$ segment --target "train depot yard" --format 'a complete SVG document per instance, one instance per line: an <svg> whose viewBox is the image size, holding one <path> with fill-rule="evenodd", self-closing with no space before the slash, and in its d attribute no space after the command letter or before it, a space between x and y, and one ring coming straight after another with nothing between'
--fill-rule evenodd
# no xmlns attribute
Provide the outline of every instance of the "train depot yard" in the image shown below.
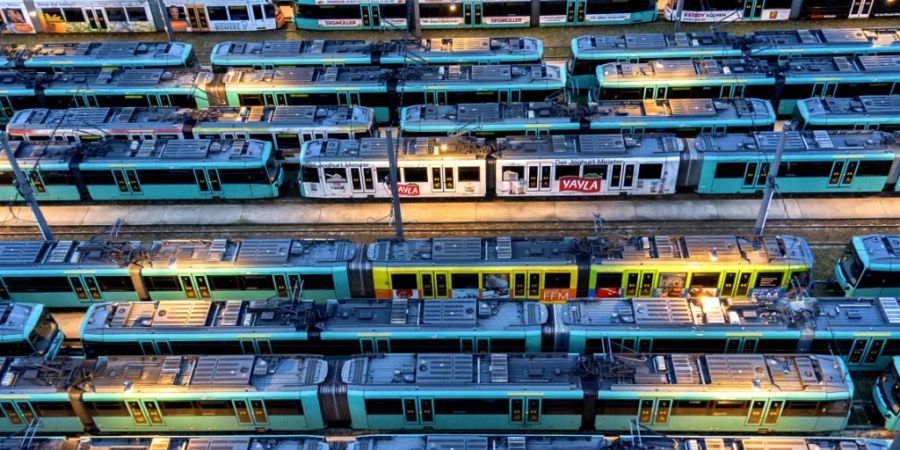
<svg viewBox="0 0 900 450"><path fill-rule="evenodd" d="M0 1L0 450L899 450L900 411L900 4L892 0L510 0L124 0Z"/></svg>

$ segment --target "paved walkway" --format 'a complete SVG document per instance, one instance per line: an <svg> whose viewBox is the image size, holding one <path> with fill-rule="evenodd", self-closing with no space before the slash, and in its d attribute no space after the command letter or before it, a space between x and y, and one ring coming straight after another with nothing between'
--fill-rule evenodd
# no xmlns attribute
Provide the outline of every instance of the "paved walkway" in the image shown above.
<svg viewBox="0 0 900 450"><path fill-rule="evenodd" d="M431 203L411 202L402 204L403 220L408 223L452 223L569 222L592 221L595 212L606 221L754 220L758 211L759 199L733 200L690 200L638 199L632 200L523 202L511 201ZM127 225L205 225L300 224L309 225L382 223L387 221L390 210L390 203L374 202L356 203L282 203L238 205L206 204L146 205L42 206L43 212L51 226L109 226L121 217ZM817 199L788 199L773 202L769 218L776 220L874 219L900 219L900 197L873 197L869 198ZM24 207L12 207L0 213L0 226L34 226L30 211Z"/></svg>

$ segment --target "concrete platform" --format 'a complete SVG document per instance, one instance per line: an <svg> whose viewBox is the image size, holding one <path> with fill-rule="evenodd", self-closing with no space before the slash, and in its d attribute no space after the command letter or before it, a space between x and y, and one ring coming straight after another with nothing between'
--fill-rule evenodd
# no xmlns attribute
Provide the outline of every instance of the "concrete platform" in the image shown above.
<svg viewBox="0 0 900 450"><path fill-rule="evenodd" d="M579 222L592 221L596 212L606 221L646 221L755 220L760 200L756 199L727 200L723 199L684 200L654 199L633 199L628 200L570 201L499 201L438 203L410 202L402 204L402 215L405 223L460 223ZM120 218L129 226L165 225L178 226L229 225L313 225L387 223L390 212L390 203L378 202L344 203L296 203L275 202L248 204L102 205L82 206L41 206L50 226L108 226ZM882 219L900 219L900 197L861 197L857 198L814 198L777 200L773 202L769 218L775 220ZM0 213L0 227L35 226L30 211L24 207L11 207Z"/></svg>

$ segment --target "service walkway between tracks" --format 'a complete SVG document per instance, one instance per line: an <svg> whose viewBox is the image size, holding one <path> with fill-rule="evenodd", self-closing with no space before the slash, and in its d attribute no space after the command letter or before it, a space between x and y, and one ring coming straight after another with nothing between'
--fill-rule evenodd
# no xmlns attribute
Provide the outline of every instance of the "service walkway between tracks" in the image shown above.
<svg viewBox="0 0 900 450"><path fill-rule="evenodd" d="M760 201L756 199L725 200L721 199L708 200L631 199L626 200L572 201L508 201L429 203L408 201L401 206L404 223L470 223L591 222L597 213L606 222L665 221L726 221L755 220ZM300 203L277 202L260 204L191 204L153 205L131 204L125 205L41 206L50 226L104 226L113 224L120 218L130 226L288 225L313 225L387 223L390 211L389 202L326 203L322 202L308 202ZM777 200L773 202L769 217L773 220L900 219L900 197L868 197L864 198L814 198ZM9 227L35 225L28 207L16 206L0 213L0 226Z"/></svg>

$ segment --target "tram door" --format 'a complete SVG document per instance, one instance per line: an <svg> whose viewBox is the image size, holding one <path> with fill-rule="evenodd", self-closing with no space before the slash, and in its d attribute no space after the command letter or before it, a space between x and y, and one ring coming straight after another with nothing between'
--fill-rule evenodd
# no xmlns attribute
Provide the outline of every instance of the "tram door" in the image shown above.
<svg viewBox="0 0 900 450"><path fill-rule="evenodd" d="M202 4L185 4L184 7L189 24L190 22L191 31L209 31L209 25L206 6Z"/></svg>
<svg viewBox="0 0 900 450"><path fill-rule="evenodd" d="M351 189L353 193L359 194L374 195L375 193L374 174L373 176L374 169L370 168L363 168L358 167L354 168L350 168Z"/></svg>
<svg viewBox="0 0 900 450"><path fill-rule="evenodd" d="M161 416L158 404L154 401L129 400L125 402L129 414L132 418L135 425L144 426L154 426L165 425Z"/></svg>
<svg viewBox="0 0 900 450"><path fill-rule="evenodd" d="M868 18L874 3L874 0L851 0L851 6L848 18Z"/></svg>
<svg viewBox="0 0 900 450"><path fill-rule="evenodd" d="M623 194L628 192L633 188L635 179L635 163L627 163L625 164L614 164L610 166L611 168L607 184L607 188L608 192L613 193L617 192Z"/></svg>
<svg viewBox="0 0 900 450"><path fill-rule="evenodd" d="M645 297L653 295L653 291L655 272L651 271L640 272L634 271L630 271L625 274L626 285L625 294L626 297L638 296Z"/></svg>
<svg viewBox="0 0 900 450"><path fill-rule="evenodd" d="M835 161L832 166L831 173L828 184L828 188L833 188L848 187L852 185L855 177L855 173L858 167L858 161Z"/></svg>
<svg viewBox="0 0 900 450"><path fill-rule="evenodd" d="M566 23L581 23L585 21L586 17L586 10L587 8L585 0L567 0L566 9Z"/></svg>
<svg viewBox="0 0 900 450"><path fill-rule="evenodd" d="M380 5L376 4L360 4L360 10L361 18L363 26L381 27L381 20Z"/></svg>
<svg viewBox="0 0 900 450"><path fill-rule="evenodd" d="M200 196L205 197L207 196L218 197L222 195L220 180L216 169L210 169L206 170L202 169L195 169L194 172L195 178Z"/></svg>
<svg viewBox="0 0 900 450"><path fill-rule="evenodd" d="M760 19L762 15L762 11L764 6L764 0L744 0L743 17L744 20L755 19Z"/></svg>
<svg viewBox="0 0 900 450"><path fill-rule="evenodd" d="M451 166L431 166L431 179L432 193L450 193L455 192L455 183L454 168Z"/></svg>
<svg viewBox="0 0 900 450"><path fill-rule="evenodd" d="M104 13L103 8L84 8L83 11L91 29L95 31L104 31L108 29L107 22Z"/></svg>
<svg viewBox="0 0 900 450"><path fill-rule="evenodd" d="M879 359L886 343L885 337L859 337L854 340L846 359L848 364L852 368L857 368L875 365Z"/></svg>
<svg viewBox="0 0 900 450"><path fill-rule="evenodd" d="M812 97L831 97L835 96L838 84L835 82L823 82L819 83L815 83L813 86Z"/></svg>
<svg viewBox="0 0 900 450"><path fill-rule="evenodd" d="M116 169L112 171L114 179L120 193L129 194L132 196L142 196L142 188L136 171L132 169Z"/></svg>
<svg viewBox="0 0 900 450"><path fill-rule="evenodd" d="M753 189L755 190L764 189L768 180L768 173L770 165L768 162L759 163L751 162L746 165L742 186L743 189Z"/></svg>
<svg viewBox="0 0 900 450"><path fill-rule="evenodd" d="M552 164L528 164L526 169L527 171L527 191L532 192L548 192L552 190L551 175Z"/></svg>
<svg viewBox="0 0 900 450"><path fill-rule="evenodd" d="M431 399L425 399L406 398L402 399L404 415L404 423L413 425L422 424L428 425L433 423L434 419L433 414L433 404Z"/></svg>
<svg viewBox="0 0 900 450"><path fill-rule="evenodd" d="M483 6L481 2L463 2L464 14L464 25L481 25L483 21Z"/></svg>

